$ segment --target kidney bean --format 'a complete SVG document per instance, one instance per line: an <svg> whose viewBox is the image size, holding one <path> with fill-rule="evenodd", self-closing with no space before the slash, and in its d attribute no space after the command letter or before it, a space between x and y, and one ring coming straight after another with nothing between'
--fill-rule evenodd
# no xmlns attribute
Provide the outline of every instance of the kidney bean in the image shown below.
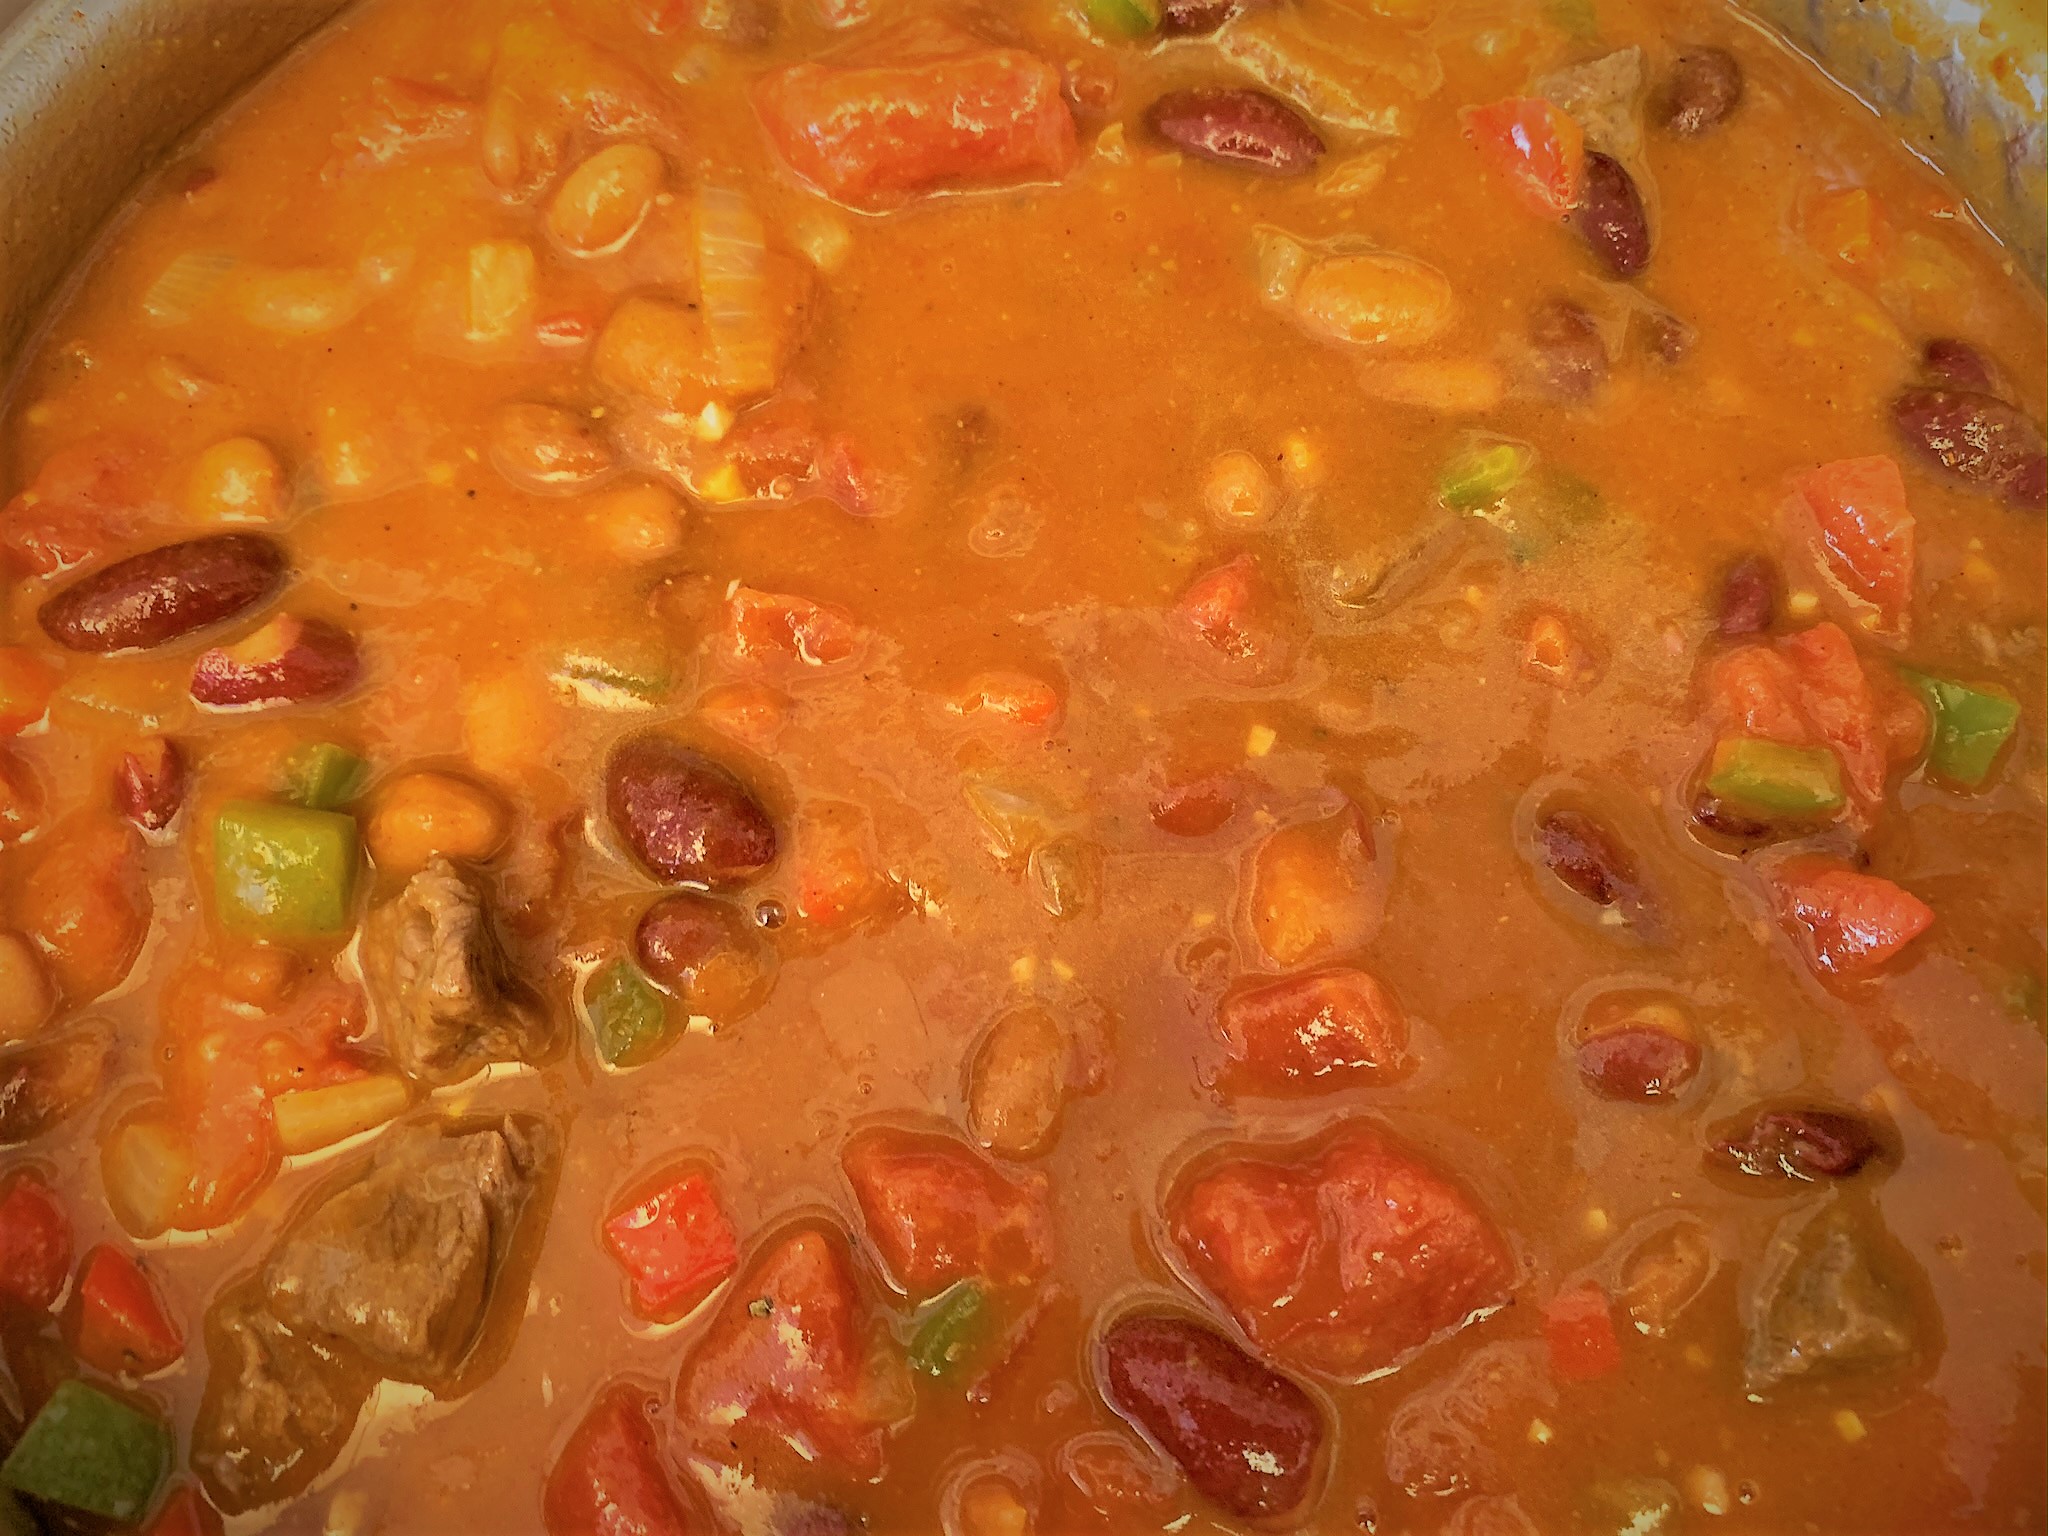
<svg viewBox="0 0 2048 1536"><path fill-rule="evenodd" d="M1884 1146L1873 1128L1856 1114L1815 1108L1760 1108L1715 1136L1706 1150L1709 1160L1753 1177L1815 1182L1849 1177L1882 1152Z"/></svg>
<svg viewBox="0 0 2048 1536"><path fill-rule="evenodd" d="M1585 400L1601 386L1609 370L1605 345L1589 314L1582 307L1560 298L1539 304L1531 313L1528 336L1538 377L1550 393L1567 400Z"/></svg>
<svg viewBox="0 0 2048 1536"><path fill-rule="evenodd" d="M490 451L492 464L508 482L520 489L537 493L561 493L579 490L602 478L614 465L613 451L596 433L589 419L557 407L531 403L516 403L501 407L493 418Z"/></svg>
<svg viewBox="0 0 2048 1536"><path fill-rule="evenodd" d="M1627 1023L1587 1036L1576 1047L1576 1063L1581 1076L1591 1089L1604 1098L1640 1101L1675 1096L1694 1078L1701 1064L1701 1050L1695 1041L1647 1023Z"/></svg>
<svg viewBox="0 0 2048 1536"><path fill-rule="evenodd" d="M1775 564L1766 556L1751 553L1736 560L1724 573L1718 604L1717 630L1724 638L1766 633L1774 622L1782 584Z"/></svg>
<svg viewBox="0 0 2048 1536"><path fill-rule="evenodd" d="M1205 837L1219 830L1232 819L1238 808L1240 790L1235 778L1227 774L1216 774L1166 786L1151 803L1150 816L1155 826L1169 835L1188 838Z"/></svg>
<svg viewBox="0 0 2048 1536"><path fill-rule="evenodd" d="M1160 31L1169 36L1203 36L1213 33L1241 10L1240 0L1161 0Z"/></svg>
<svg viewBox="0 0 2048 1536"><path fill-rule="evenodd" d="M1977 349L1968 343L1954 338L1934 338L1924 345L1922 359L1922 373L1927 383L1941 389L1999 396L2003 394L1991 364Z"/></svg>
<svg viewBox="0 0 2048 1536"><path fill-rule="evenodd" d="M75 651L110 653L161 646L232 617L268 597L281 584L286 568L285 550L273 540L257 534L237 533L211 536L161 547L114 563L88 575L44 603L37 617L43 629L57 643Z"/></svg>
<svg viewBox="0 0 2048 1536"><path fill-rule="evenodd" d="M186 789L186 771L183 755L174 743L159 735L143 739L133 750L124 753L115 770L115 803L122 816L145 832L160 832L170 825L181 809Z"/></svg>
<svg viewBox="0 0 2048 1536"><path fill-rule="evenodd" d="M31 1140L80 1109L98 1093L113 1045L112 1029L104 1022L88 1021L50 1039L38 1040L0 1053L0 1146L12 1146Z"/></svg>
<svg viewBox="0 0 2048 1536"><path fill-rule="evenodd" d="M1642 270L1650 257L1650 235L1646 212L1639 192L1629 172L1614 158L1598 151L1589 151L1586 157L1586 184L1583 199L1573 216L1576 229L1612 275L1618 278L1630 278Z"/></svg>
<svg viewBox="0 0 2048 1536"><path fill-rule="evenodd" d="M1246 87L1201 87L1170 92L1157 99L1147 111L1147 122L1156 134L1199 158L1279 175L1296 175L1311 170L1324 152L1324 143L1304 117L1277 97Z"/></svg>
<svg viewBox="0 0 2048 1536"><path fill-rule="evenodd" d="M1739 810L1702 788L1693 806L1691 818L1698 827L1716 836L1738 844L1761 844L1772 840L1782 832L1778 825L1746 811Z"/></svg>
<svg viewBox="0 0 2048 1536"><path fill-rule="evenodd" d="M1731 54L1718 48L1702 47L1680 54L1672 69L1664 99L1665 125L1681 137L1698 137L1716 126L1738 106L1743 93L1744 79L1740 64Z"/></svg>
<svg viewBox="0 0 2048 1536"><path fill-rule="evenodd" d="M1894 423L1907 442L1929 460L1960 480L2003 493L2012 504L2028 510L2041 510L2044 493L2048 493L2048 464L2040 431L2018 409L1990 395L1970 391L1917 388L1902 393L1893 403Z"/></svg>
<svg viewBox="0 0 2048 1536"><path fill-rule="evenodd" d="M735 1020L764 1000L771 978L771 961L762 943L743 915L719 900L681 893L662 897L644 913L635 931L635 950L643 970L681 999L690 1012L722 1024Z"/></svg>
<svg viewBox="0 0 2048 1536"><path fill-rule="evenodd" d="M1110 1404L1157 1440L1203 1494L1239 1519L1283 1515L1302 1506L1311 1491L1324 1436L1321 1413L1303 1388L1265 1366L1215 1331L1182 1317L1128 1316L1111 1327L1102 1339L1103 1387Z"/></svg>
<svg viewBox="0 0 2048 1536"><path fill-rule="evenodd" d="M669 738L644 734L614 748L606 768L607 803L612 823L635 857L654 874L673 881L714 886L737 884L772 862L778 850L776 828L751 792L724 767Z"/></svg>
<svg viewBox="0 0 2048 1536"><path fill-rule="evenodd" d="M202 706L219 709L248 709L332 699L355 684L361 670L356 642L348 632L326 621L280 614L238 643L206 650L196 661L190 684L190 696Z"/></svg>
<svg viewBox="0 0 2048 1536"><path fill-rule="evenodd" d="M1543 814L1535 829L1536 852L1543 865L1573 892L1600 907L1614 908L1636 903L1640 894L1634 862L1605 826L1583 811L1561 807Z"/></svg>

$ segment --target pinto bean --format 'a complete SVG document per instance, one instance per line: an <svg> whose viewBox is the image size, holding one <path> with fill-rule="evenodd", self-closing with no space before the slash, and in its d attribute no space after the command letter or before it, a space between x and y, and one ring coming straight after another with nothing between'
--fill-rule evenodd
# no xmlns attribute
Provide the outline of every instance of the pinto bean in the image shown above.
<svg viewBox="0 0 2048 1536"><path fill-rule="evenodd" d="M74 651L110 653L161 646L234 616L268 597L282 582L287 562L283 546L259 534L236 533L210 536L158 548L111 564L79 580L42 605L37 620L54 641Z"/></svg>
<svg viewBox="0 0 2048 1536"><path fill-rule="evenodd" d="M990 1027L977 1048L970 1067L968 1093L969 1127L978 1142L1004 1158L1021 1159L1036 1155L1049 1147L1068 1091L1070 1046L1065 1032L1050 1014L1038 1007L1024 1007L1005 1014Z"/></svg>
<svg viewBox="0 0 2048 1536"><path fill-rule="evenodd" d="M1864 1119L1852 1113L1808 1107L1792 1108L1765 1107L1722 1129L1708 1144L1708 1160L1754 1178L1816 1182L1849 1177L1881 1153L1884 1147L1877 1133Z"/></svg>
<svg viewBox="0 0 2048 1536"><path fill-rule="evenodd" d="M330 699L349 690L359 677L360 665L355 639L344 629L322 620L281 614L238 643L206 650L196 661L190 684L191 697L204 707L219 709L249 709Z"/></svg>
<svg viewBox="0 0 2048 1536"><path fill-rule="evenodd" d="M1775 619L1782 583L1775 564L1765 555L1750 554L1737 559L1724 573L1717 608L1717 631L1725 638L1767 633Z"/></svg>
<svg viewBox="0 0 2048 1536"><path fill-rule="evenodd" d="M1639 273L1648 262L1651 246L1647 215L1641 195L1628 171L1614 158L1595 150L1586 155L1586 184L1583 200L1573 215L1575 228L1613 276L1626 279Z"/></svg>
<svg viewBox="0 0 2048 1536"><path fill-rule="evenodd" d="M1184 1317L1140 1316L1122 1319L1107 1331L1101 1345L1104 1392L1114 1406L1158 1441L1200 1491L1234 1517L1247 1518L1283 1515L1300 1507L1313 1489L1325 1432L1321 1414L1308 1394L1292 1381L1268 1368L1217 1332Z"/></svg>
<svg viewBox="0 0 2048 1536"><path fill-rule="evenodd" d="M1955 338L1934 338L1925 343L1922 356L1922 373L1927 383L1937 388L1999 396L2003 394L1992 365L1973 345Z"/></svg>
<svg viewBox="0 0 2048 1536"><path fill-rule="evenodd" d="M1585 400L1598 390L1608 374L1608 360L1605 345L1590 315L1582 307L1562 299L1552 299L1538 305L1531 314L1527 332L1537 376L1549 392L1565 400Z"/></svg>
<svg viewBox="0 0 2048 1536"><path fill-rule="evenodd" d="M2048 461L2039 429L2016 408L1993 396L1972 391L1918 388L1901 393L1892 404L1897 430L1914 449L1955 478L1993 492L2002 492L2014 506L2039 512L2048 493Z"/></svg>
<svg viewBox="0 0 2048 1536"><path fill-rule="evenodd" d="M594 431L588 419L556 407L531 403L515 403L500 408L493 419L490 451L492 464L515 488L538 493L563 493L582 489L605 475L614 465L612 450Z"/></svg>
<svg viewBox="0 0 2048 1536"><path fill-rule="evenodd" d="M771 963L764 945L742 914L724 903L707 897L679 893L662 897L645 911L635 931L635 952L643 969L682 1001L689 1012L724 1025L742 1016L763 1001L772 978Z"/></svg>
<svg viewBox="0 0 2048 1536"><path fill-rule="evenodd" d="M774 824L746 786L719 764L671 739L644 734L615 747L606 768L607 803L611 821L633 855L654 874L669 880L717 887L739 883L774 861L779 843Z"/></svg>
<svg viewBox="0 0 2048 1536"><path fill-rule="evenodd" d="M120 814L144 832L161 832L170 825L182 807L186 786L186 771L183 755L174 743L159 735L141 740L134 749L124 753L115 770L115 801Z"/></svg>
<svg viewBox="0 0 2048 1536"><path fill-rule="evenodd" d="M1199 158L1277 175L1299 175L1312 169L1324 152L1324 143L1306 119L1278 97L1247 87L1203 87L1170 92L1157 99L1147 111L1147 122L1156 134Z"/></svg>
<svg viewBox="0 0 2048 1536"><path fill-rule="evenodd" d="M1741 101L1745 80L1739 62L1723 49L1704 47L1687 50L1676 58L1663 100L1665 125L1679 137L1697 137L1714 128L1730 114Z"/></svg>

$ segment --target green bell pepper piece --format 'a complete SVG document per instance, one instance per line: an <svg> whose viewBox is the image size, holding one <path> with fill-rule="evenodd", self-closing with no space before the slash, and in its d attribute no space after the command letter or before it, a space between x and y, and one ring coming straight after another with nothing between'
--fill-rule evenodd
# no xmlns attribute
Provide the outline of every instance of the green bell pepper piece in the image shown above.
<svg viewBox="0 0 2048 1536"><path fill-rule="evenodd" d="M1535 461L1534 451L1522 444L1496 440L1473 444L1447 464L1439 477L1439 495L1444 504L1456 511L1472 513L1494 504L1525 477Z"/></svg>
<svg viewBox="0 0 2048 1536"><path fill-rule="evenodd" d="M1840 809L1846 801L1836 754L1825 748L1800 748L1751 737L1728 737L1717 743L1706 783L1715 797L1767 815L1809 816Z"/></svg>
<svg viewBox="0 0 2048 1536"><path fill-rule="evenodd" d="M1091 24L1098 30L1129 38L1142 37L1156 30L1161 20L1161 8L1157 0L1088 0L1087 13Z"/></svg>
<svg viewBox="0 0 2048 1536"><path fill-rule="evenodd" d="M322 742L305 747L294 753L285 765L280 788L285 797L297 805L314 810L335 810L359 796L368 775L368 766L361 757L334 743Z"/></svg>
<svg viewBox="0 0 2048 1536"><path fill-rule="evenodd" d="M145 1513L170 1468L174 1443L169 1430L155 1419L77 1379L60 1384L0 1468L0 1482L21 1493L120 1522L136 1522Z"/></svg>
<svg viewBox="0 0 2048 1536"><path fill-rule="evenodd" d="M214 881L216 906L225 925L233 931L264 937L303 937L345 932L352 918L352 889L358 861L357 824L351 816L329 811L247 800L229 802L221 808L215 829Z"/></svg>
<svg viewBox="0 0 2048 1536"><path fill-rule="evenodd" d="M941 1295L914 1334L908 1352L909 1365L918 1372L938 1379L949 1374L980 1342L988 1327L989 1309L983 1289L973 1281L961 1281Z"/></svg>
<svg viewBox="0 0 2048 1536"><path fill-rule="evenodd" d="M1925 763L1934 774L1953 783L1971 788L1981 787L2017 725L2022 709L2014 695L1997 685L1974 686L1904 668L1901 675L1924 697L1931 719L1931 735Z"/></svg>
<svg viewBox="0 0 2048 1536"><path fill-rule="evenodd" d="M614 1067L638 1065L656 1054L668 1043L671 1033L667 1006L661 993L631 960L620 958L592 974L585 984L584 1007L598 1053L606 1064Z"/></svg>

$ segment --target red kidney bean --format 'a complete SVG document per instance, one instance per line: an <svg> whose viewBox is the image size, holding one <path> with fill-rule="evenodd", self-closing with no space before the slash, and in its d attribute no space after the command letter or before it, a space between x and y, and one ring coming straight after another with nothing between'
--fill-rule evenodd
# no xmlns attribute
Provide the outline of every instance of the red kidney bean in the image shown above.
<svg viewBox="0 0 2048 1536"><path fill-rule="evenodd" d="M1696 137L1719 125L1741 101L1744 82L1741 66L1733 56L1722 49L1702 47L1688 50L1678 56L1668 81L1663 103L1665 125L1681 137Z"/></svg>
<svg viewBox="0 0 2048 1536"><path fill-rule="evenodd" d="M707 757L666 737L644 734L614 748L606 769L607 804L612 823L634 856L653 873L668 880L722 887L743 881L774 860L778 842L775 827L752 793L730 772Z"/></svg>
<svg viewBox="0 0 2048 1536"><path fill-rule="evenodd" d="M1212 34L1241 10L1240 0L1162 0L1160 26L1162 33L1179 36L1198 36Z"/></svg>
<svg viewBox="0 0 2048 1536"><path fill-rule="evenodd" d="M1650 235L1646 211L1639 192L1629 172L1614 158L1598 151L1589 151L1586 157L1586 187L1583 199L1572 218L1581 236L1614 277L1630 278L1642 270L1650 257Z"/></svg>
<svg viewBox="0 0 2048 1536"><path fill-rule="evenodd" d="M1698 1043L1650 1025L1628 1024L1588 1036L1576 1046L1576 1063L1582 1078L1596 1093L1606 1098L1639 1101L1675 1096L1694 1078L1702 1061Z"/></svg>
<svg viewBox="0 0 2048 1536"><path fill-rule="evenodd" d="M43 604L37 617L44 631L59 644L76 651L108 653L161 646L232 617L268 597L282 582L286 567L285 550L274 541L261 535L233 532L161 547L126 559L89 574Z"/></svg>
<svg viewBox="0 0 2048 1536"><path fill-rule="evenodd" d="M1777 835L1778 829L1774 824L1745 811L1738 810L1716 796L1702 790L1695 802L1691 819L1701 828L1719 837L1742 844L1767 842Z"/></svg>
<svg viewBox="0 0 2048 1536"><path fill-rule="evenodd" d="M1724 572L1718 606L1717 629L1724 638L1766 633L1774 623L1782 585L1776 566L1768 557L1752 554L1738 559Z"/></svg>
<svg viewBox="0 0 2048 1536"><path fill-rule="evenodd" d="M1151 802L1150 815L1155 826L1170 835L1191 838L1207 836L1221 829L1237 812L1240 787L1228 774L1216 774L1168 786Z"/></svg>
<svg viewBox="0 0 2048 1536"><path fill-rule="evenodd" d="M1262 91L1244 87L1203 87L1170 92L1155 100L1146 115L1153 132L1199 158L1280 175L1295 175L1311 170L1326 147L1307 120L1286 103Z"/></svg>
<svg viewBox="0 0 2048 1536"><path fill-rule="evenodd" d="M1581 307L1561 298L1540 303L1532 312L1527 332L1538 377L1551 393L1566 400L1584 400L1596 392L1606 378L1609 364L1605 345L1590 315Z"/></svg>
<svg viewBox="0 0 2048 1536"><path fill-rule="evenodd" d="M1603 824L1582 811L1564 807L1543 814L1535 828L1536 853L1544 866L1574 893L1599 906L1610 908L1632 903L1641 896L1633 860Z"/></svg>
<svg viewBox="0 0 2048 1536"><path fill-rule="evenodd" d="M1128 1316L1108 1329L1101 1344L1105 1395L1113 1406L1157 1440L1203 1494L1237 1518L1280 1516L1301 1507L1311 1492L1324 1435L1321 1413L1305 1391L1211 1329L1178 1316Z"/></svg>
<svg viewBox="0 0 2048 1536"><path fill-rule="evenodd" d="M182 807L186 786L186 770L182 754L175 744L159 735L143 739L133 750L124 753L115 771L115 800L120 814L146 833L167 829Z"/></svg>
<svg viewBox="0 0 2048 1536"><path fill-rule="evenodd" d="M1872 1126L1852 1113L1814 1108L1761 1108L1709 1141L1708 1159L1749 1176L1815 1182L1849 1177L1882 1152L1884 1146Z"/></svg>
<svg viewBox="0 0 2048 1536"><path fill-rule="evenodd" d="M692 1012L724 1024L750 1009L766 992L771 963L763 945L742 915L719 900L681 893L664 896L645 911L635 931L635 950L642 968L658 982L676 994Z"/></svg>
<svg viewBox="0 0 2048 1536"><path fill-rule="evenodd" d="M2039 429L2016 408L1990 395L1972 391L1916 388L1898 395L1893 404L1894 423L1907 442L1929 460L1960 480L2002 493L2015 505L2028 510L2041 510L2044 493L2048 493L2048 463Z"/></svg>
<svg viewBox="0 0 2048 1536"><path fill-rule="evenodd" d="M207 650L196 661L190 684L190 696L202 706L219 709L249 709L330 699L350 689L359 677L360 665L356 642L348 632L326 621L280 614L240 642Z"/></svg>
<svg viewBox="0 0 2048 1536"><path fill-rule="evenodd" d="M1924 345L1922 359L1922 374L1928 384L1941 389L1999 396L2003 395L1992 365L1977 349L1968 343L1954 338L1934 338Z"/></svg>
<svg viewBox="0 0 2048 1536"><path fill-rule="evenodd" d="M1674 314L1664 309L1651 309L1640 313L1642 345L1657 360L1667 365L1676 365L1688 355L1696 339L1693 328Z"/></svg>
<svg viewBox="0 0 2048 1536"><path fill-rule="evenodd" d="M58 1036L39 1039L0 1053L0 1146L13 1146L37 1137L83 1107L98 1093L113 1046L112 1028L100 1021L87 1021Z"/></svg>

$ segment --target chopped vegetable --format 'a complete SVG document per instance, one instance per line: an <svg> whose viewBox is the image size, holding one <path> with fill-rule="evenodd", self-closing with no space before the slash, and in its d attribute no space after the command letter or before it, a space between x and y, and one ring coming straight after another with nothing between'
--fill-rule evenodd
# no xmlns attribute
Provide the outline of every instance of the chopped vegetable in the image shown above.
<svg viewBox="0 0 2048 1536"><path fill-rule="evenodd" d="M914 1371L939 1379L951 1373L982 1341L989 1326L988 1303L980 1284L964 1280L950 1288L934 1302L911 1340L908 1358Z"/></svg>
<svg viewBox="0 0 2048 1536"><path fill-rule="evenodd" d="M517 240L484 241L472 246L468 252L465 333L470 342L499 346L517 339L531 329L536 307L536 263L532 248Z"/></svg>
<svg viewBox="0 0 2048 1536"><path fill-rule="evenodd" d="M1904 668L1901 675L1922 695L1933 721L1926 762L1929 770L1939 777L1972 789L1982 785L2017 725L2022 710L2019 702L2010 692L1996 685L1974 686Z"/></svg>
<svg viewBox="0 0 2048 1536"><path fill-rule="evenodd" d="M35 1309L49 1308L62 1293L71 1262L72 1244L70 1224L61 1205L40 1175L28 1170L15 1176L0 1196L0 1294Z"/></svg>
<svg viewBox="0 0 2048 1536"><path fill-rule="evenodd" d="M1839 810L1846 801L1838 759L1830 749L1789 746L1757 737L1725 737L1717 745L1707 779L1707 788L1719 799L1766 815L1807 816Z"/></svg>
<svg viewBox="0 0 2048 1536"><path fill-rule="evenodd" d="M1587 1284L1559 1293L1543 1308L1543 1329L1553 1376L1564 1382L1587 1380L1606 1375L1619 1366L1621 1357L1607 1296L1597 1285Z"/></svg>
<svg viewBox="0 0 2048 1536"><path fill-rule="evenodd" d="M751 202L740 192L704 184L697 193L697 247L702 321L713 359L715 384L737 397L763 394L777 382L779 341L766 278L766 237L761 221Z"/></svg>
<svg viewBox="0 0 2048 1536"><path fill-rule="evenodd" d="M1456 511L1473 513L1493 504L1523 480L1536 460L1534 450L1523 444L1498 439L1476 441L1446 465L1439 478L1439 497L1445 505Z"/></svg>
<svg viewBox="0 0 2048 1536"><path fill-rule="evenodd" d="M585 985L584 1008L599 1055L609 1067L636 1066L658 1053L670 1038L666 1005L660 992L632 962L621 958L595 972Z"/></svg>
<svg viewBox="0 0 2048 1536"><path fill-rule="evenodd" d="M159 1291L134 1258L104 1243L88 1253L81 1271L76 1352L84 1362L109 1375L145 1375L168 1367L184 1353L184 1340Z"/></svg>
<svg viewBox="0 0 2048 1536"><path fill-rule="evenodd" d="M139 1118L123 1124L105 1144L102 1154L102 1175L110 1204L122 1224L137 1236L153 1236L175 1225L195 1172L195 1159L188 1139L172 1126L157 1118Z"/></svg>
<svg viewBox="0 0 2048 1536"><path fill-rule="evenodd" d="M668 690L671 679L668 658L656 648L636 643L597 648L571 648L564 653L558 666L550 673L550 681L583 705L604 710L638 710L652 707Z"/></svg>
<svg viewBox="0 0 2048 1536"><path fill-rule="evenodd" d="M634 1312L652 1320L665 1321L687 1313L737 1268L738 1250L734 1228L718 1202L709 1175L693 1170L607 1219L603 1229L604 1244L629 1274Z"/></svg>
<svg viewBox="0 0 2048 1536"><path fill-rule="evenodd" d="M1100 31L1127 38L1138 38L1155 31L1160 24L1161 12L1158 0L1088 0L1087 13L1090 24Z"/></svg>
<svg viewBox="0 0 2048 1536"><path fill-rule="evenodd" d="M32 652L20 646L0 647L0 736L14 736L44 716L58 679L55 669Z"/></svg>
<svg viewBox="0 0 2048 1536"><path fill-rule="evenodd" d="M1462 110L1460 117L1466 137L1474 142L1524 205L1540 216L1561 219L1577 207L1585 194L1586 158L1583 132L1577 122L1547 99L1521 96Z"/></svg>
<svg viewBox="0 0 2048 1536"><path fill-rule="evenodd" d="M279 788L282 794L295 804L311 810L331 811L349 803L361 792L368 775L367 762L335 743L323 742L307 746L294 753L285 764Z"/></svg>
<svg viewBox="0 0 2048 1536"><path fill-rule="evenodd" d="M1821 855L1798 855L1765 870L1766 889L1782 927L1798 942L1812 968L1838 977L1859 978L1874 972L1932 925L1936 914L1924 902L1889 880Z"/></svg>
<svg viewBox="0 0 2048 1536"><path fill-rule="evenodd" d="M405 1079L395 1073L371 1074L342 1082L284 1092L272 1100L272 1111L280 1145L285 1153L293 1155L311 1152L383 1124L401 1114L410 1102L410 1091Z"/></svg>
<svg viewBox="0 0 2048 1536"><path fill-rule="evenodd" d="M1797 478L1790 507L1795 535L1811 546L1818 572L1849 606L1858 622L1882 636L1899 637L1906 633L1913 593L1915 564L1915 525L1901 473L1890 456L1878 455L1827 463Z"/></svg>
<svg viewBox="0 0 2048 1536"><path fill-rule="evenodd" d="M339 934L349 926L358 853L357 824L352 817L334 812L245 800L224 804L216 822L214 871L215 903L223 923L232 930L268 939Z"/></svg>
<svg viewBox="0 0 2048 1536"><path fill-rule="evenodd" d="M71 1380L59 1385L0 1468L0 1482L29 1496L122 1522L134 1522L144 1513L169 1470L173 1449L172 1434L157 1420L81 1381Z"/></svg>
<svg viewBox="0 0 2048 1536"><path fill-rule="evenodd" d="M224 1522L196 1486L186 1484L173 1489L143 1532L143 1536L222 1536Z"/></svg>

